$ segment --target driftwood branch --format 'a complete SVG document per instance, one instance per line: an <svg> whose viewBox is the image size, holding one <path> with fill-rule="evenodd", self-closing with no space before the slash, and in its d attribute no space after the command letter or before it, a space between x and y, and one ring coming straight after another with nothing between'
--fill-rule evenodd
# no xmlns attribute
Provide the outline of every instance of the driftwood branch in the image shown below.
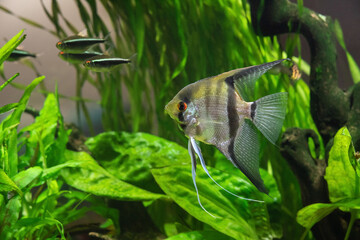
<svg viewBox="0 0 360 240"><path fill-rule="evenodd" d="M309 45L311 53L310 92L310 98L311 114L328 151L331 146L333 136L343 126L347 126L353 139L355 150L360 150L360 83L354 86L345 92L338 87L338 81L336 63L336 40L333 33L333 23L331 18L323 16L305 7L300 10L297 5L287 0L250 0L252 23L256 33L263 36L273 36L286 33L300 33L305 37ZM327 159L320 160L311 156L308 145L308 138L312 138L317 146L319 143L316 135L312 130L293 128L284 133L281 145L281 153L290 165L300 184L303 206L318 202L329 202L327 187L324 177ZM312 231L316 239L342 239L346 231L349 216L340 211L337 211L325 218L313 227ZM359 228L353 228L351 239L360 235Z"/></svg>

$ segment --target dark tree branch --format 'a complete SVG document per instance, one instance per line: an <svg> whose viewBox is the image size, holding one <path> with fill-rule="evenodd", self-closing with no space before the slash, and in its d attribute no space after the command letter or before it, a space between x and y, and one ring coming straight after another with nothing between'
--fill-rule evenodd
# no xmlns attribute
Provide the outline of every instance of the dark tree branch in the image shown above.
<svg viewBox="0 0 360 240"><path fill-rule="evenodd" d="M302 201L304 206L319 202L329 202L327 187L327 184L324 178L326 165L324 160L314 159L311 155L308 145L308 139L312 138L315 144L317 155L319 151L319 142L316 133L312 130L308 129L290 128L284 133L281 144L281 153L288 163L299 181L299 183L301 190ZM330 215L315 225L312 229L316 239L323 239L332 240L341 239L345 236L345 231L341 226L341 220L339 216L340 213L342 219L343 214L339 211Z"/></svg>
<svg viewBox="0 0 360 240"><path fill-rule="evenodd" d="M309 44L311 52L311 68L310 79L311 101L311 112L314 120L323 139L326 144L336 132L340 128L345 125L348 117L349 107L349 102L344 92L338 87L336 61L336 52L335 41L332 30L332 22L330 18L322 16L304 7L300 13L296 4L291 3L287 0L250 0L251 11L254 28L258 35L272 36L285 33L299 32L306 38Z"/></svg>
<svg viewBox="0 0 360 240"><path fill-rule="evenodd" d="M336 60L336 43L333 33L333 23L331 19L306 8L299 9L297 5L286 0L250 0L252 23L256 33L265 36L273 36L285 33L300 33L305 37L309 45L311 53L310 94L311 99L310 103L312 116L325 145L327 145L326 159L331 145L331 141L337 130L346 124L352 136L356 151L360 149L360 84L355 85L347 94L338 87ZM329 202L327 187L324 177L327 160L314 159L309 150L308 139L313 138L317 149L319 144L316 134L311 130L292 128L284 133L281 145L281 152L289 164L297 178L301 188L303 206L319 202ZM349 220L349 216L340 211L336 211L314 226L312 230L316 239L340 239L344 237ZM353 228L352 237L360 235L359 228Z"/></svg>

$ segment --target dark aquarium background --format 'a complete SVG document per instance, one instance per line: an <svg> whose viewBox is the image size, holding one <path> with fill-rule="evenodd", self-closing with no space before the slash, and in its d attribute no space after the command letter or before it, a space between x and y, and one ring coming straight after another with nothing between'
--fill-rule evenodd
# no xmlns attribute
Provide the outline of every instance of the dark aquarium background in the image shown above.
<svg viewBox="0 0 360 240"><path fill-rule="evenodd" d="M178 0L151 1L141 0L77 0L69 1L43 0L39 1L0 1L0 77L0 239L170 239L357 239L360 235L360 167L359 163L360 135L360 70L359 31L354 31L359 21L359 1L320 1L312 2L277 0L182 1ZM275 147L264 140L261 145L260 173L270 192L268 196L258 191L243 174L212 146L201 144L203 154L213 178L227 189L245 198L260 199L265 203L251 202L236 198L217 187L202 169L198 168L197 179L201 201L214 218L200 208L192 181L190 159L187 149L187 139L175 123L164 111L164 107L181 88L198 80L234 69L273 61L288 57L299 67L302 77L294 81L287 73L270 72L260 78L255 86L254 100L273 93L288 92L289 98L282 136ZM92 38L104 38L106 42L89 49L114 57L131 59L132 64L124 64L112 71L98 73L61 59L55 45L58 41L81 32ZM8 61L15 48L29 51L37 56Z"/></svg>

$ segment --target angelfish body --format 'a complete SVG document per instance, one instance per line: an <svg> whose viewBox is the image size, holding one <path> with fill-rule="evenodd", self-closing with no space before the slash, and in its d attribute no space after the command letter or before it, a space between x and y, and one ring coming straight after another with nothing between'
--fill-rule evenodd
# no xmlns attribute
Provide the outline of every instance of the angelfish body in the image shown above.
<svg viewBox="0 0 360 240"><path fill-rule="evenodd" d="M238 69L223 73L219 75L200 80L185 87L166 105L165 110L179 125L189 139L189 153L192 159L193 173L193 180L197 191L195 179L195 169L196 165L195 152L200 159L201 164L211 179L211 177L206 168L205 163L200 150L195 140L217 147L236 167L240 169L261 192L268 193L260 176L259 169L259 156L260 148L258 134L258 129L273 145L278 139L286 112L287 97L287 93L279 93L266 96L255 101L248 101L249 97L252 93L255 82L260 76L273 67L288 59L284 59L273 62L267 63L261 65ZM198 198L199 202L202 208L199 197ZM221 186L213 180L217 185ZM227 192L232 193L223 188Z"/></svg>

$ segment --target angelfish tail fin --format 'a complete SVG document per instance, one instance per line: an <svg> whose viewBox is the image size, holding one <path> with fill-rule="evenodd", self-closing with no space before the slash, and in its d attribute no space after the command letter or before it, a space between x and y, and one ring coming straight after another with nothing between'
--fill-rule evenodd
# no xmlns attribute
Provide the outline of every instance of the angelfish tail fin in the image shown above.
<svg viewBox="0 0 360 240"><path fill-rule="evenodd" d="M276 145L276 142L281 132L281 130L285 117L288 94L284 92L279 92L281 93L272 94L264 97L257 100L251 104L251 119L255 125L259 130L272 144Z"/></svg>

